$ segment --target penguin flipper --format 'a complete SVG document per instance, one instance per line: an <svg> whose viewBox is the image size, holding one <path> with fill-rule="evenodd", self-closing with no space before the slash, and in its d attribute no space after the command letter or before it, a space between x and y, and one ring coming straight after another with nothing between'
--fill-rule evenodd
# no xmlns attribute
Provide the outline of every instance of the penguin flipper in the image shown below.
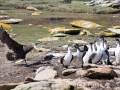
<svg viewBox="0 0 120 90"><path fill-rule="evenodd" d="M92 63L92 59L95 57L96 53L93 53L89 58L89 59L88 63Z"/></svg>
<svg viewBox="0 0 120 90"><path fill-rule="evenodd" d="M73 54L70 62L72 62L74 57Z"/></svg>
<svg viewBox="0 0 120 90"><path fill-rule="evenodd" d="M64 56L60 58L60 63L63 64Z"/></svg>

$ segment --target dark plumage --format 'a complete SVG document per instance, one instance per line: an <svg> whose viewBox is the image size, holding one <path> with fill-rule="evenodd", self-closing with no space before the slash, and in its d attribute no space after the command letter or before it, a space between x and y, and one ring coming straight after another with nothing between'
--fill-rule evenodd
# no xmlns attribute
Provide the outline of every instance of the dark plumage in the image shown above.
<svg viewBox="0 0 120 90"><path fill-rule="evenodd" d="M26 61L25 57L26 59L26 54L32 50L35 46L35 45L39 43L27 45L24 45L20 44L11 38L7 32L6 32L2 26L0 28L0 39L2 43L7 45L9 49L13 51L14 52L8 52L6 55L6 57L7 59L12 61L13 59L15 61L19 59L24 59L24 60L27 65Z"/></svg>

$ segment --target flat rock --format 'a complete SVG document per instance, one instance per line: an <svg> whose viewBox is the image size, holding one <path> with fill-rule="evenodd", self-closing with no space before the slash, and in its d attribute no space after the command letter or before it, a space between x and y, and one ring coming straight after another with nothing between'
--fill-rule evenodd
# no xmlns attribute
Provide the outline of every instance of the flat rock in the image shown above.
<svg viewBox="0 0 120 90"><path fill-rule="evenodd" d="M77 20L70 22L71 25L79 27L88 28L99 28L103 27L103 26L90 21L80 20Z"/></svg>
<svg viewBox="0 0 120 90"><path fill-rule="evenodd" d="M67 69L65 70L61 73L65 76L71 75L72 74L76 72L78 70L76 69Z"/></svg>
<svg viewBox="0 0 120 90"><path fill-rule="evenodd" d="M86 77L93 79L113 79L114 77L118 77L118 74L113 70L109 68L90 68L90 70L89 68L83 76Z"/></svg>
<svg viewBox="0 0 120 90"><path fill-rule="evenodd" d="M37 74L36 73L35 80L46 80L53 79L58 75L57 72L57 71L51 69L47 69L45 70L44 70L40 72Z"/></svg>
<svg viewBox="0 0 120 90"><path fill-rule="evenodd" d="M71 29L64 27L57 27L55 28L51 28L53 29L49 28L50 35L51 34L63 33L66 34L73 34L71 35L75 34L79 34L80 30L81 29L69 28Z"/></svg>

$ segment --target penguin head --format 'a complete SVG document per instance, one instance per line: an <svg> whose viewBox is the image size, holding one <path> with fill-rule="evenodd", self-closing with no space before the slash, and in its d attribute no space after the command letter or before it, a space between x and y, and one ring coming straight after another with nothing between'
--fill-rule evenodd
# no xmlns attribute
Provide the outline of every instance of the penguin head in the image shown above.
<svg viewBox="0 0 120 90"><path fill-rule="evenodd" d="M119 39L116 38L115 41L116 39L116 44L119 44L120 43Z"/></svg>
<svg viewBox="0 0 120 90"><path fill-rule="evenodd" d="M119 39L118 38L114 39L119 42Z"/></svg>
<svg viewBox="0 0 120 90"><path fill-rule="evenodd" d="M85 44L84 47L84 51L88 51L88 48Z"/></svg>
<svg viewBox="0 0 120 90"><path fill-rule="evenodd" d="M104 41L104 37L103 36L99 36L98 38L100 41Z"/></svg>
<svg viewBox="0 0 120 90"><path fill-rule="evenodd" d="M76 49L80 47L79 46L76 42L76 44L74 44L74 46Z"/></svg>
<svg viewBox="0 0 120 90"><path fill-rule="evenodd" d="M91 46L94 44L91 42L88 44Z"/></svg>

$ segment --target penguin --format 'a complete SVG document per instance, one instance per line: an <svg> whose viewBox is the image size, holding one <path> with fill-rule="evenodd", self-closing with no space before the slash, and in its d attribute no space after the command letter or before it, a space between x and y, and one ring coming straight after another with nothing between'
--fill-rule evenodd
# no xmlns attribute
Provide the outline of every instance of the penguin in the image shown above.
<svg viewBox="0 0 120 90"><path fill-rule="evenodd" d="M97 48L97 50L91 55L90 59L90 63L95 64L97 64L101 59L103 55L99 45L98 45L97 41L94 41L94 43ZM95 48L96 47L93 47L93 51Z"/></svg>
<svg viewBox="0 0 120 90"><path fill-rule="evenodd" d="M103 59L102 63L108 65L112 65L112 64L109 59L109 54L108 50L105 45L106 45L105 41L103 36L101 36L99 37L100 43L100 48L102 52L103 56L102 57L102 61Z"/></svg>
<svg viewBox="0 0 120 90"><path fill-rule="evenodd" d="M119 57L120 53L120 43L119 39L115 39L116 41L117 47L116 45L115 52L116 65L120 65L120 55Z"/></svg>
<svg viewBox="0 0 120 90"><path fill-rule="evenodd" d="M77 55L78 61L82 60L82 58L84 54L85 51L88 51L88 49L86 45L84 45L84 50L82 50L80 49L78 44L75 44L74 47L75 47L77 51Z"/></svg>
<svg viewBox="0 0 120 90"><path fill-rule="evenodd" d="M83 67L83 56L86 52L88 49L86 45L84 45L84 50L82 50L80 49L78 44L75 44L74 47L76 48L77 52L77 61L80 61L81 63L81 67Z"/></svg>
<svg viewBox="0 0 120 90"><path fill-rule="evenodd" d="M70 45L68 45L68 50L65 56L64 56L60 58L60 63L64 66L62 67L68 68L68 67L72 61L73 59L72 51L70 49Z"/></svg>
<svg viewBox="0 0 120 90"><path fill-rule="evenodd" d="M93 54L92 45L94 43L89 43L88 47L88 51L83 55L83 64L90 63L89 61L92 54Z"/></svg>

